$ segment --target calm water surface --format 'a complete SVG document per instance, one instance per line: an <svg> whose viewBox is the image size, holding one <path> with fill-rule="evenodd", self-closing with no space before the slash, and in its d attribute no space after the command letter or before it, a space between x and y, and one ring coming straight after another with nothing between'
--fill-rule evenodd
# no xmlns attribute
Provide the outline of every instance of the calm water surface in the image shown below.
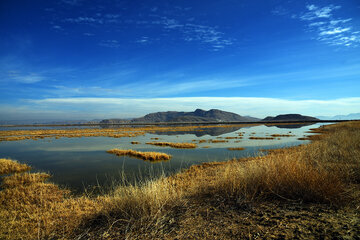
<svg viewBox="0 0 360 240"><path fill-rule="evenodd" d="M8 141L0 142L0 158L10 158L31 165L34 171L43 171L52 174L52 181L78 192L97 186L104 188L119 181L124 177L130 182L144 180L150 177L154 177L161 173L170 174L195 164L214 161L224 161L235 158L254 156L261 154L259 150L294 146L309 142L296 139L308 135L307 131L311 128L319 127L321 123L308 126L291 125L267 126L263 125L250 127L220 128L211 128L204 131L178 132L147 134L143 136L118 138L102 137L62 138L58 139L52 138L38 140ZM105 152L111 148L132 149L140 151L151 151L162 152L173 155L170 161L152 163L134 158L120 157ZM146 142L155 141L182 142L192 142L192 140L223 140L227 137L237 137L240 132L244 133L243 139L230 139L225 143L200 143L196 149L176 149L168 147L161 147L145 144ZM249 140L250 136L267 137L272 134L290 134L296 136L290 137L282 137L271 140ZM233 151L226 149L230 147L245 147L244 151ZM3 128L0 130L16 130L12 128ZM137 141L141 144L131 144L131 141ZM150 138L159 138L159 140L154 140ZM211 148L202 148L207 146Z"/></svg>

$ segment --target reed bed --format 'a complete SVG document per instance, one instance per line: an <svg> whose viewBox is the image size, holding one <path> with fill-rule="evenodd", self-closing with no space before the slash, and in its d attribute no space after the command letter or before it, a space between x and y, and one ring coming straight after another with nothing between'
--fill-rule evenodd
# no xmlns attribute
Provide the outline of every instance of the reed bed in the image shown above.
<svg viewBox="0 0 360 240"><path fill-rule="evenodd" d="M269 136L273 137L293 137L296 135L288 134L273 134Z"/></svg>
<svg viewBox="0 0 360 240"><path fill-rule="evenodd" d="M240 147L231 147L226 149L230 150L243 150L246 148Z"/></svg>
<svg viewBox="0 0 360 240"><path fill-rule="evenodd" d="M209 140L209 143L224 143L228 142L228 140Z"/></svg>
<svg viewBox="0 0 360 240"><path fill-rule="evenodd" d="M165 154L166 153L152 152L143 152L132 150L133 149L127 150L116 149L112 149L107 151L109 153L114 154L118 156L128 156L133 157L144 160L151 161L155 161L160 160L164 161L169 160L171 159L171 155Z"/></svg>
<svg viewBox="0 0 360 240"><path fill-rule="evenodd" d="M209 128L229 128L238 127L255 126L260 124L235 124L233 125L210 125L188 126L175 126L170 127L166 126L164 127L158 126L136 127L122 127L111 129L82 128L80 129L76 128L72 129L44 129L22 130L12 130L0 131L0 141L17 141L30 139L35 140L47 138L53 138L57 139L65 137L68 138L91 137L111 137L115 138L128 137L134 137L142 135L146 133L164 132L187 131L202 131ZM158 138L154 138L154 140L158 140Z"/></svg>
<svg viewBox="0 0 360 240"><path fill-rule="evenodd" d="M253 136L249 137L249 139L254 140L272 140L276 138L274 137L258 137Z"/></svg>
<svg viewBox="0 0 360 240"><path fill-rule="evenodd" d="M167 147L180 148L185 148L183 149L190 148L195 148L198 146L194 143L180 143L164 142L147 142L146 144L165 147L169 146Z"/></svg>

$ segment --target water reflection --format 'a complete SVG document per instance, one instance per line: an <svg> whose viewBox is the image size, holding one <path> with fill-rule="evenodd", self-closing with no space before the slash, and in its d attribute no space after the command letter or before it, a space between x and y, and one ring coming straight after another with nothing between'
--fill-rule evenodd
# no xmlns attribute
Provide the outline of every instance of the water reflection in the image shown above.
<svg viewBox="0 0 360 240"><path fill-rule="evenodd" d="M196 137L200 137L208 135L211 136L219 136L228 133L232 133L242 128L240 127L215 127L213 128L205 128L195 131L175 131L177 132L172 131L166 132L156 131L154 132L158 135L168 135L166 136L175 135L179 135L192 134L196 136Z"/></svg>
<svg viewBox="0 0 360 240"><path fill-rule="evenodd" d="M300 124L276 124L278 125L272 124L266 124L264 125L270 127L274 126L278 128L292 129L297 128L302 128L302 127L314 125L313 123L302 123Z"/></svg>

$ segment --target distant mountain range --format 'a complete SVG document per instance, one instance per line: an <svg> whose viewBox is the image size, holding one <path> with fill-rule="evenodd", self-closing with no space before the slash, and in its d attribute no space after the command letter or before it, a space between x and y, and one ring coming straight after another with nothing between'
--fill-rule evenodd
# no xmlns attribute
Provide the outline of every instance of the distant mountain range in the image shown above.
<svg viewBox="0 0 360 240"><path fill-rule="evenodd" d="M306 116L298 114L282 114L284 115L279 115L275 117L268 116L261 121L267 122L272 121L278 121L276 122L283 121L318 121L319 119L314 117Z"/></svg>
<svg viewBox="0 0 360 240"><path fill-rule="evenodd" d="M148 123L177 122L177 123L194 122L202 123L213 122L219 123L224 122L278 122L305 121L332 120L337 120L360 119L360 113L356 113L347 115L340 115L332 117L327 117L323 116L319 118L297 114L284 114L273 117L271 116L261 119L249 116L243 116L230 112L214 109L207 111L201 109L197 109L193 112L184 112L172 111L151 113L139 118L127 119L107 119L101 120L95 119L90 121L84 120L28 120L6 121L0 121L0 125L13 124L13 125L32 124L52 124L56 125L77 124L104 124L108 125L115 124Z"/></svg>
<svg viewBox="0 0 360 240"><path fill-rule="evenodd" d="M318 116L316 117L322 120L353 120L360 119L360 113L350 113L352 114L344 115L337 115L332 117L330 116Z"/></svg>
<svg viewBox="0 0 360 240"><path fill-rule="evenodd" d="M248 116L241 116L237 114L229 112L213 109L206 111L201 109L197 109L193 112L182 112L172 111L151 113L139 118L135 118L130 120L118 119L106 119L101 121L100 123L108 124L125 123L147 123L170 122L253 122L260 121L260 119Z"/></svg>
<svg viewBox="0 0 360 240"><path fill-rule="evenodd" d="M139 118L130 119L107 119L100 121L100 124L110 124L129 123L127 124L136 123L150 123L173 122L220 122L218 123L225 122L271 122L300 121L318 121L319 119L314 117L299 115L301 114L285 114L274 117L269 116L261 120L261 119L249 116L242 116L237 114L216 109L212 109L207 111L201 109L197 109L193 112L184 112L172 111L151 113Z"/></svg>

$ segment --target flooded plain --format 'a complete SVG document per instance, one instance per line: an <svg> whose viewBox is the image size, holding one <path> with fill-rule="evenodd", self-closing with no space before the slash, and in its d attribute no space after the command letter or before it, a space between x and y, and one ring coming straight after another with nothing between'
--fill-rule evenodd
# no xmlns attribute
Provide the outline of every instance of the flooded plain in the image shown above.
<svg viewBox="0 0 360 240"><path fill-rule="evenodd" d="M30 139L15 141L0 141L0 158L9 158L32 166L34 172L46 172L52 175L51 181L71 189L77 192L98 188L105 189L112 185L125 180L129 182L140 181L163 174L168 175L179 171L192 165L215 161L225 161L235 158L250 157L264 154L264 149L270 149L288 147L309 143L298 139L310 134L308 129L318 127L322 124L316 124L304 126L299 124L289 125L282 124L280 125L261 125L215 126L203 128L183 129L167 131L145 131L141 134L136 134L132 136L111 137L107 136L69 137L48 137L36 140ZM171 155L171 159L166 161L148 161L126 156L117 156L106 152L114 148L126 150L130 149L143 152L159 152ZM169 146L159 146L152 144L157 142L184 143L194 143L198 147L189 149L173 148ZM72 129L70 128L52 127L42 128L1 128L0 131L51 129ZM134 128L135 132L139 130Z"/></svg>

